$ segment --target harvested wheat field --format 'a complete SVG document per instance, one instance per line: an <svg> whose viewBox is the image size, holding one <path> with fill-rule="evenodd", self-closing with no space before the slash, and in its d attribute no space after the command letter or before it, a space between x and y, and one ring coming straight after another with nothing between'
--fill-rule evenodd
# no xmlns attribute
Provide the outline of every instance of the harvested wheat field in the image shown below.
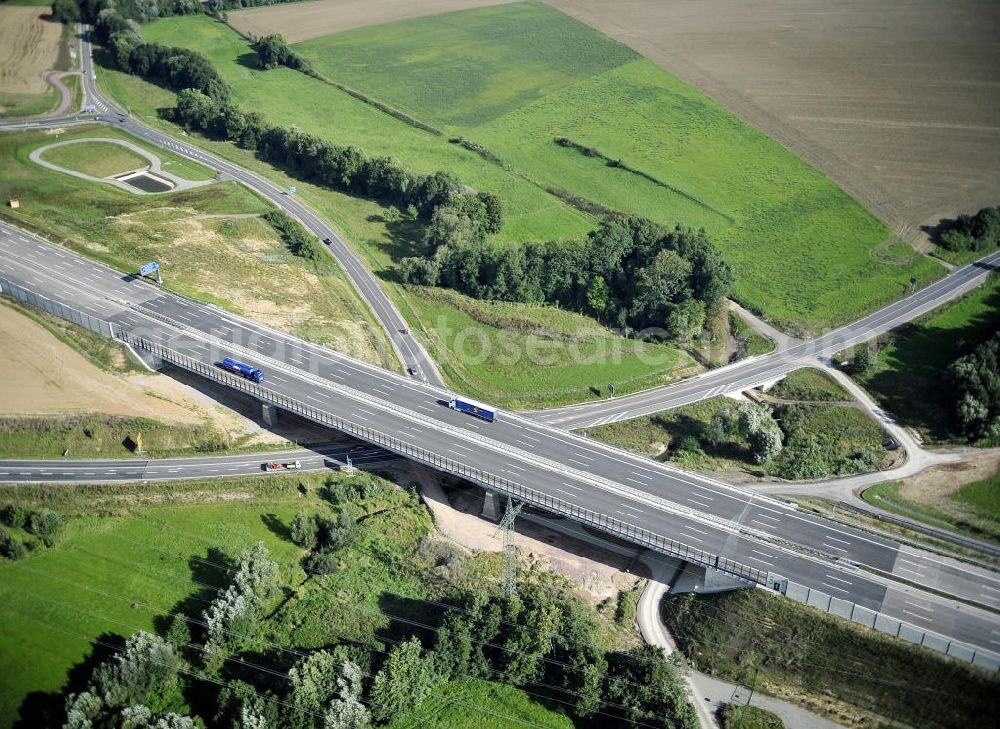
<svg viewBox="0 0 1000 729"><path fill-rule="evenodd" d="M0 92L10 94L42 94L48 89L43 74L54 67L58 56L58 46L62 25L41 19L50 12L49 6L11 6L3 3L0 7Z"/></svg>
<svg viewBox="0 0 1000 729"><path fill-rule="evenodd" d="M229 14L229 24L241 34L259 36L280 32L290 43L361 27L464 9L509 3L517 0L427 0L418 3L411 0L320 0L316 1L260 7Z"/></svg>
<svg viewBox="0 0 1000 729"><path fill-rule="evenodd" d="M623 42L700 89L834 179L912 245L927 245L918 227L949 215L1000 203L1000 3L990 0L702 0L547 0L551 4Z"/></svg>

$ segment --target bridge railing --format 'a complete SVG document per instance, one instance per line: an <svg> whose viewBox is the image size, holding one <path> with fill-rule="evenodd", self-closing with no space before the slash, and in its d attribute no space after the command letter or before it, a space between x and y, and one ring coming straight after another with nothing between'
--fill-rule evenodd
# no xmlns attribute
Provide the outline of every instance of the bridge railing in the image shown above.
<svg viewBox="0 0 1000 729"><path fill-rule="evenodd" d="M370 442L415 461L464 478L490 490L510 496L531 506L568 517L650 549L703 566L721 570L754 584L767 584L767 573L719 555L686 544L627 522L514 482L490 472L427 450L377 429L369 427L295 399L154 342L115 327L115 336L134 347L142 349L167 362L251 395L267 403Z"/></svg>

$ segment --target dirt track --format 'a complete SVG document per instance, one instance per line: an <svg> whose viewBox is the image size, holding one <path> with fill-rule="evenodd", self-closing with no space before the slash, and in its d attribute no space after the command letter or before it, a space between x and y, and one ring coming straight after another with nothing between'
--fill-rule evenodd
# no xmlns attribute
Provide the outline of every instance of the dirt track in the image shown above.
<svg viewBox="0 0 1000 729"><path fill-rule="evenodd" d="M411 0L318 0L318 1L260 7L229 14L229 24L243 35L253 34L257 36L280 32L289 42L297 42L350 29L410 18L425 16L468 8L495 5L512 2L516 0L424 0L418 3Z"/></svg>
<svg viewBox="0 0 1000 729"><path fill-rule="evenodd" d="M42 20L50 11L49 6L17 6L1 5L0 10L0 91L17 94L41 94L46 91L45 72L55 65L58 55L58 44L61 33L62 24Z"/></svg>
<svg viewBox="0 0 1000 729"><path fill-rule="evenodd" d="M1000 3L989 0L703 0L547 0L553 5L627 44L700 89L834 179L910 243L923 245L919 226L948 215L1000 203Z"/></svg>

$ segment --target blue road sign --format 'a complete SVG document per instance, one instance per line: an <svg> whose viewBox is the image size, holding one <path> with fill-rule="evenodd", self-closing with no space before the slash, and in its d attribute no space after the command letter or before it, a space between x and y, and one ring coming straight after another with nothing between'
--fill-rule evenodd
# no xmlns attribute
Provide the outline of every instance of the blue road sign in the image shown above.
<svg viewBox="0 0 1000 729"><path fill-rule="evenodd" d="M140 276L147 276L158 271L158 263L154 261L142 266L139 270Z"/></svg>
<svg viewBox="0 0 1000 729"><path fill-rule="evenodd" d="M289 193L292 194L296 193L297 191L297 187L295 186L290 186L289 189Z"/></svg>

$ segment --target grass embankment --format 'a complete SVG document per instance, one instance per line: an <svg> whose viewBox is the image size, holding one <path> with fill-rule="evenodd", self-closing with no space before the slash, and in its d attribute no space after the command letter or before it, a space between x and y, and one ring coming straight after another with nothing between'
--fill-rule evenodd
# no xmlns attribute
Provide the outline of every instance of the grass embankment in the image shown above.
<svg viewBox="0 0 1000 729"><path fill-rule="evenodd" d="M730 311L728 317L731 334L736 339L738 348L737 355L745 357L757 356L769 353L775 349L775 345L773 341L757 332L737 313Z"/></svg>
<svg viewBox="0 0 1000 729"><path fill-rule="evenodd" d="M990 337L1000 326L1000 276L993 275L984 285L922 319L904 326L885 336L873 371L857 378L885 409L890 411L907 425L916 428L926 441L933 443L953 442L958 438L951 428L953 403L948 389L942 387L942 374L953 361Z"/></svg>
<svg viewBox="0 0 1000 729"><path fill-rule="evenodd" d="M812 368L803 368L790 373L767 392L768 394L781 399L814 402L833 402L854 400L848 392L825 373Z"/></svg>
<svg viewBox="0 0 1000 729"><path fill-rule="evenodd" d="M917 501L904 495L902 482L896 481L876 485L865 490L862 494L862 498L873 505L900 515L921 521L931 525L956 531L977 538L1000 544L1000 471L989 477L966 485L954 491L931 496L929 501Z"/></svg>
<svg viewBox="0 0 1000 729"><path fill-rule="evenodd" d="M44 152L41 156L43 160L67 169L98 177L108 177L135 170L149 167L149 162L146 158L123 146L108 142L95 141L55 147Z"/></svg>
<svg viewBox="0 0 1000 729"><path fill-rule="evenodd" d="M608 383L614 383L617 395L665 383L700 369L689 355L673 347L649 344L618 337L584 316L545 306L478 301L447 290L409 287L410 316L428 336L429 349L452 381L459 383L464 391L509 407L540 407L606 397Z"/></svg>
<svg viewBox="0 0 1000 729"><path fill-rule="evenodd" d="M784 724L779 717L775 714L755 706L747 706L731 704L726 704L719 713L721 721L722 729L784 729Z"/></svg>
<svg viewBox="0 0 1000 729"><path fill-rule="evenodd" d="M820 478L874 470L880 462L884 451L882 445L883 430L857 408L826 404L779 406L775 411L775 417L784 432L784 447L779 454L764 464L756 464L746 440L736 431L717 445L709 440L709 425L714 415L728 408L735 413L738 404L726 397L715 397L661 413L587 429L588 435L620 447L694 470L706 472L736 471L753 476L776 476L795 480ZM809 474L799 472L802 452L809 449L823 454Z"/></svg>
<svg viewBox="0 0 1000 729"><path fill-rule="evenodd" d="M383 331L372 323L371 316L341 269L330 261L318 265L290 253L271 226L254 216L275 209L240 184L225 182L165 195L142 196L42 168L27 159L30 152L52 140L47 135L31 132L4 135L0 140L0 167L8 193L21 200L21 209L0 209L1 217L123 271L135 271L148 260L158 260L168 288L208 301L262 322L331 346L369 361L389 363ZM190 171L211 178L212 172L192 163L182 164L166 155L167 161L179 163L170 169L181 176ZM62 135L62 139L110 136L112 130L81 129Z"/></svg>
<svg viewBox="0 0 1000 729"><path fill-rule="evenodd" d="M699 670L749 686L755 676L758 690L796 698L810 709L822 711L828 697L916 727L935 728L977 726L1000 710L1000 679L997 675L968 665L759 590L753 589L710 595L687 594L664 600L663 617L683 652ZM849 719L836 712L831 719Z"/></svg>
<svg viewBox="0 0 1000 729"><path fill-rule="evenodd" d="M595 398L591 386L606 394L610 381L635 390L682 376L693 363L688 356L671 348L640 345L616 336L590 319L553 308L516 304L478 302L444 290L422 297L420 288L406 288L393 282L393 260L422 251L420 224L391 208L295 180L232 145L191 136L191 142L258 173L280 187L297 186L297 196L331 223L382 281L384 287L408 321L414 334L421 337L452 387L483 398L534 407ZM111 94L128 104L146 122L178 135L178 129L156 118L155 108L173 105L174 94L136 77L101 68L98 81ZM499 361L459 360L456 344L470 352L489 345L494 353L507 351L501 341L527 353L530 331L556 332L554 336L536 338L549 364L536 364L525 356L514 367ZM616 365L614 352L623 350L655 353L649 365L636 355L622 357L624 367ZM575 345L571 337L583 337L583 342Z"/></svg>
<svg viewBox="0 0 1000 729"><path fill-rule="evenodd" d="M359 90L451 135L473 141L544 188L559 188L613 210L637 213L671 226L678 222L707 230L736 269L735 297L749 308L779 322L813 331L850 319L905 294L911 275L923 283L944 274L943 267L894 240L890 231L827 178L705 96L626 47L541 3L519 3L396 22L313 39L293 46L325 76ZM212 49L204 40L193 37L188 19L167 19L150 25L147 37ZM318 133L331 122L338 124L333 138L355 143L350 132L341 129L338 114L328 112L322 125L299 124ZM252 93L259 109L275 107L281 102L262 87ZM244 50L218 39L217 61ZM392 153L406 160L405 145ZM542 237L542 226L534 226L533 237ZM251 94L242 81L238 94ZM500 167L483 159L480 167ZM512 225L505 237L517 239Z"/></svg>
<svg viewBox="0 0 1000 729"><path fill-rule="evenodd" d="M0 485L0 503L54 508L70 520L57 546L33 553L19 562L0 561L0 665L20 667L0 674L0 726L9 727L20 716L31 725L60 725L66 672L89 658L94 639L114 641L139 629L164 631L172 610L198 617L219 588L232 578L225 570L240 551L261 540L279 566L287 601L266 619L265 638L276 644L304 651L355 640L378 660L383 642L411 629L389 619L387 613L423 621L440 609L412 598L437 597L450 585L475 586L498 579L499 563L495 556L441 559L442 552L424 553L417 545L432 531L430 513L411 494L367 473L353 477L352 484L366 484L370 494L361 501L356 542L339 554L337 569L330 575L307 577L300 564L303 551L289 541L288 527L299 510L329 512L331 506L321 498L324 486L339 482L340 476L305 474L142 485L20 488ZM490 709L552 727L571 726L561 715L547 710L518 689L481 682L461 681L439 688L418 712L429 722L439 710L439 726L460 726L478 713L468 703L485 708L475 726L501 726ZM198 706L196 698L191 705L210 718L217 706Z"/></svg>

